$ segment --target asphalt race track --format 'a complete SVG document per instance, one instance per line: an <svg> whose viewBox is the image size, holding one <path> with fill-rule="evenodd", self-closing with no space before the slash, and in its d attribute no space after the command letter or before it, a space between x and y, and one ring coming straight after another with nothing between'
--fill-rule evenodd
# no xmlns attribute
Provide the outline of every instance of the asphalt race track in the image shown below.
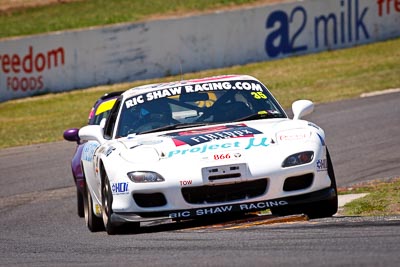
<svg viewBox="0 0 400 267"><path fill-rule="evenodd" d="M83 219L77 216L75 193L69 163L74 150L74 143L61 142L0 150L0 212L0 266L193 266L321 266L397 266L400 261L400 216L374 217L346 217L338 215L332 218L309 221L300 216L288 221L277 221L271 216L232 222L204 221L175 224L168 223L144 226L139 233L127 233L116 236L108 236L105 232L91 233L87 230ZM317 105L314 112L306 118L325 129L329 148L335 168L338 185L342 187L369 180L400 177L400 92L377 96Z"/></svg>
<svg viewBox="0 0 400 267"><path fill-rule="evenodd" d="M382 95L321 105L317 105L314 112L307 119L314 122L324 129L327 137L327 142L335 168L335 172L339 186L345 186L354 183L375 179L400 177L400 102L400 93Z"/></svg>

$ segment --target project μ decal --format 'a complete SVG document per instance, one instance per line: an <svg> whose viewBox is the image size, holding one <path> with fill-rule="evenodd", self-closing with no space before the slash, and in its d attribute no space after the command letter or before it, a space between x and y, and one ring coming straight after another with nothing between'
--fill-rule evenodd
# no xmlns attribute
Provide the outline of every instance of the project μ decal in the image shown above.
<svg viewBox="0 0 400 267"><path fill-rule="evenodd" d="M254 137L255 134L261 134L263 133L244 124L235 125L219 126L206 128L194 130L170 133L165 135L166 136L172 137L173 140L176 146L188 145L192 146L216 140L233 138L248 137Z"/></svg>
<svg viewBox="0 0 400 267"><path fill-rule="evenodd" d="M167 153L167 157L172 157L177 155L200 154L212 152L213 153L226 153L221 150L243 149L244 150L253 149L257 147L262 148L268 147L270 145L267 137L251 137L244 141L246 142L241 142L237 140L234 141L228 140L223 143L217 144L212 144L214 143L208 144L206 143L188 148L179 148L172 150ZM202 158L207 160L207 156Z"/></svg>

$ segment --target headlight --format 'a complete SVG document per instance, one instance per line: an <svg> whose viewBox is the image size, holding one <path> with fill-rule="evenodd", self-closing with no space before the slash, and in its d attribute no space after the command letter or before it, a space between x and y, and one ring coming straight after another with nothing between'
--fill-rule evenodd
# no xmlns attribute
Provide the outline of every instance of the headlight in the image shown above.
<svg viewBox="0 0 400 267"><path fill-rule="evenodd" d="M312 151L304 151L306 152L302 152L294 154L286 158L282 164L282 167L288 167L305 164L310 162L313 160L314 152Z"/></svg>
<svg viewBox="0 0 400 267"><path fill-rule="evenodd" d="M128 176L130 180L136 183L140 183L157 182L162 182L166 180L160 175L158 173L152 172L134 171L135 172L131 172L127 173Z"/></svg>

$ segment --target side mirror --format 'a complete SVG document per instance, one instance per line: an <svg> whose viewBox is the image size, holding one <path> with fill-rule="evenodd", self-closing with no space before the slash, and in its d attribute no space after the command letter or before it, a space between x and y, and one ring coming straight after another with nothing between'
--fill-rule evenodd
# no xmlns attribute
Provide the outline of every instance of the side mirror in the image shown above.
<svg viewBox="0 0 400 267"><path fill-rule="evenodd" d="M100 127L104 129L106 122L107 119L106 118L102 118L102 121L101 119L99 126L100 124Z"/></svg>
<svg viewBox="0 0 400 267"><path fill-rule="evenodd" d="M308 100L298 100L292 103L292 110L294 115L293 120L301 119L303 117L313 112L314 108L314 105L312 101Z"/></svg>
<svg viewBox="0 0 400 267"><path fill-rule="evenodd" d="M68 141L77 142L79 145L80 143L80 139L78 134L79 130L78 128L72 128L65 130L63 134L64 139Z"/></svg>
<svg viewBox="0 0 400 267"><path fill-rule="evenodd" d="M100 142L98 143L102 144L106 141L105 140L103 136L103 129L101 126L97 125L89 125L82 127L79 131L79 138L86 141L91 141L89 140Z"/></svg>

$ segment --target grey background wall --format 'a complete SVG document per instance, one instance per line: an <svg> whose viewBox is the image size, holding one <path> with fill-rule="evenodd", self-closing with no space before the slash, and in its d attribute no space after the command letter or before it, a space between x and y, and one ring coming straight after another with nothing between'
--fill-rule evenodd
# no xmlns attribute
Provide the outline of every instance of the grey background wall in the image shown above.
<svg viewBox="0 0 400 267"><path fill-rule="evenodd" d="M0 101L31 96L39 93L64 91L104 84L109 84L163 76L180 73L181 67L184 72L192 72L201 70L275 59L302 54L313 53L329 49L337 49L400 37L400 0L306 0L273 5L269 5L181 18L175 18L139 23L125 24L103 27L0 40Z"/></svg>

